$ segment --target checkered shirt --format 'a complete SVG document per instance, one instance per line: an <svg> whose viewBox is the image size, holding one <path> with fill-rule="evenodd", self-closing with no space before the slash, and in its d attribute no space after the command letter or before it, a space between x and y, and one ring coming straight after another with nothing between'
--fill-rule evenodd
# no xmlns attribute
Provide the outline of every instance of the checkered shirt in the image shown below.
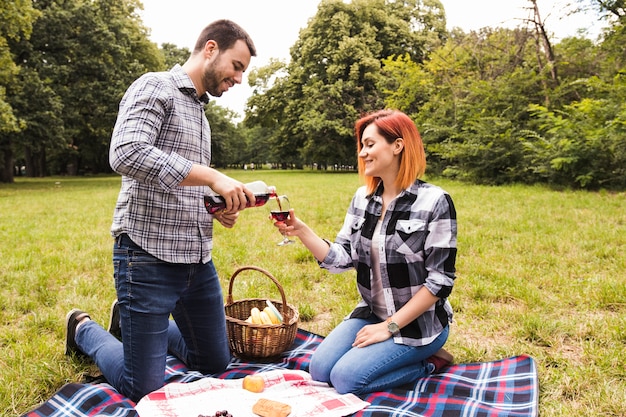
<svg viewBox="0 0 626 417"><path fill-rule="evenodd" d="M411 186L404 190L388 207L382 222L379 252L382 284L388 316L392 315L405 304L424 286L440 299L434 306L404 328L394 337L396 342L413 346L426 345L436 338L452 319L452 309L447 299L454 285L457 236L456 212L451 197L440 188L417 179ZM372 237L378 220L382 212L382 185L371 195L366 195L365 187L359 188L353 198L341 229L327 256L319 265L331 272L338 273L354 268L357 275L357 286L362 299L349 317L368 317L372 311L371 280L371 263Z"/></svg>
<svg viewBox="0 0 626 417"><path fill-rule="evenodd" d="M212 239L212 218L204 208L203 197L209 187L180 187L179 183L189 174L193 163L209 166L211 159L211 130L203 108L209 96L199 97L191 80L178 64L171 71L145 74L134 82L126 92L120 104L118 118L113 131L109 156L111 167L122 176L122 185L115 208L111 232L114 237L126 232L132 240L153 256L170 263L205 263L211 259Z"/></svg>

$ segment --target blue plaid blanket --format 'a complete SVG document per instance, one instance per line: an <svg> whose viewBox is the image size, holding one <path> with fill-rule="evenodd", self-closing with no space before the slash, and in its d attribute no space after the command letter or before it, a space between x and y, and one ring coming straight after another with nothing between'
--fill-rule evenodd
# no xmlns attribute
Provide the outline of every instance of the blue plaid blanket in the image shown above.
<svg viewBox="0 0 626 417"><path fill-rule="evenodd" d="M439 416L443 417L462 416L489 417L538 416L538 382L536 365L531 357L523 355L491 362L452 365L444 372L420 380L413 386L369 394L362 398L372 405L352 416L357 417L376 417L389 416L400 417ZM72 383L64 386L47 401L26 413L22 417L78 417L93 416L136 417L135 404L106 383ZM322 340L321 336L299 329L293 345L276 360L271 362L248 362L237 359L232 362L225 373L209 376L227 379L241 378L249 374L279 369L307 370L311 354ZM166 382L192 382L206 376L194 371L189 371L176 357L170 356L167 361Z"/></svg>

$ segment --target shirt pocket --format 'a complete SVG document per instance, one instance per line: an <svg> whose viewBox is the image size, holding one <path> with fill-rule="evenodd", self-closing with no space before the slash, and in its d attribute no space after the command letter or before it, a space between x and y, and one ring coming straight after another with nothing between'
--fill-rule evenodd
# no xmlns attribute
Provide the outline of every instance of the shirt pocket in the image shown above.
<svg viewBox="0 0 626 417"><path fill-rule="evenodd" d="M352 260L359 258L359 248L367 248L368 252L371 245L371 240L367 239L362 236L362 228L365 222L365 218L361 217L353 217L348 224L350 228L350 256Z"/></svg>
<svg viewBox="0 0 626 417"><path fill-rule="evenodd" d="M354 233L360 231L365 221L365 218L361 217L354 217L351 222L350 225L353 234Z"/></svg>
<svg viewBox="0 0 626 417"><path fill-rule="evenodd" d="M421 219L410 219L408 220L399 220L396 224L395 230L392 239L394 249L404 255L414 255L424 250L424 245L427 234L427 222Z"/></svg>

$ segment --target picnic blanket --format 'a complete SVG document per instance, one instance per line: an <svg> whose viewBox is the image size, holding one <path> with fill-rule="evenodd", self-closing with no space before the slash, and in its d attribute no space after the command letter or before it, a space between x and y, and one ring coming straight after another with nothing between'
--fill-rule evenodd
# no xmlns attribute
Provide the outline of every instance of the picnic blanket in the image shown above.
<svg viewBox="0 0 626 417"><path fill-rule="evenodd" d="M421 379L414 385L388 391L372 393L361 398L370 405L352 414L353 417L418 417L423 416L436 417L460 416L509 417L520 416L531 417L538 416L538 381L536 365L532 357L521 355L490 362L457 364L447 368L444 372ZM92 416L137 417L136 404L120 394L110 384L102 383L71 383L64 386L47 401L26 413L22 417L79 417ZM324 338L299 328L293 345L277 359L270 362L253 362L237 359L233 360L224 373L217 375L203 375L195 371L190 371L174 356L168 356L165 379L167 383L191 383L208 377L228 380L242 378L246 375L263 372L287 370L307 371L311 354ZM244 416L232 414L236 417Z"/></svg>

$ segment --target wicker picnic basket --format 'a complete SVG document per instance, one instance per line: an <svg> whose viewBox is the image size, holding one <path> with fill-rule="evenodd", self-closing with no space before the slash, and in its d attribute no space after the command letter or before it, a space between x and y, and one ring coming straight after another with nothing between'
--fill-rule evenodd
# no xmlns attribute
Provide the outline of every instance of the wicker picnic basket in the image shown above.
<svg viewBox="0 0 626 417"><path fill-rule="evenodd" d="M230 279L227 300L225 307L226 321L229 344L232 353L236 356L242 358L268 358L277 356L291 346L296 337L299 315L298 310L291 305L287 304L284 291L281 285L267 270L254 266L245 266L236 270ZM235 278L244 270L254 270L262 273L272 280L279 290L282 300L270 300L282 315L283 321L279 324L256 324L244 321L250 316L252 307L256 307L262 310L267 306L265 298L250 298L233 301L232 291Z"/></svg>

